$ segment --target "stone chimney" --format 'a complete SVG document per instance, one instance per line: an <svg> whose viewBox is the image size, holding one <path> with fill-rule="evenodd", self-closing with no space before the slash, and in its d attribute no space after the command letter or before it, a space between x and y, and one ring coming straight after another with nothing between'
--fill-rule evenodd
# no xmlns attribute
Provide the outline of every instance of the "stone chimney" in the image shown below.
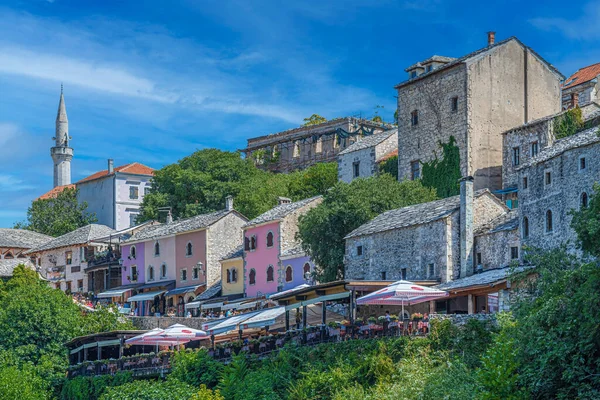
<svg viewBox="0 0 600 400"><path fill-rule="evenodd" d="M114 171L114 163L113 159L108 159L108 174L112 174Z"/></svg>
<svg viewBox="0 0 600 400"><path fill-rule="evenodd" d="M166 218L166 223L169 224L173 222L173 218L172 215L171 210L169 210Z"/></svg>
<svg viewBox="0 0 600 400"><path fill-rule="evenodd" d="M234 210L233 197L230 195L226 197L226 209L227 211L231 211Z"/></svg>
<svg viewBox="0 0 600 400"><path fill-rule="evenodd" d="M495 41L495 32L493 31L489 31L488 33L487 31L488 47L494 45Z"/></svg>
<svg viewBox="0 0 600 400"><path fill-rule="evenodd" d="M291 199L290 198L282 197L278 197L278 205L287 204L291 203Z"/></svg>
<svg viewBox="0 0 600 400"><path fill-rule="evenodd" d="M574 108L578 107L579 103L578 102L578 94L577 92L573 92L571 95L571 108Z"/></svg>
<svg viewBox="0 0 600 400"><path fill-rule="evenodd" d="M471 175L460 179L460 277L463 278L472 274L473 270L473 236L474 214L473 208L474 194L473 183L474 179Z"/></svg>

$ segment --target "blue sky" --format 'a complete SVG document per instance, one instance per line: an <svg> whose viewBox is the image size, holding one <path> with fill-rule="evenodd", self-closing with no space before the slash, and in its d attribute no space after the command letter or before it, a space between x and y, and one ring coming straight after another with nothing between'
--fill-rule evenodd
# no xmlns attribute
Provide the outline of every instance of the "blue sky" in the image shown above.
<svg viewBox="0 0 600 400"><path fill-rule="evenodd" d="M460 56L486 45L486 31L495 30L497 41L515 35L568 75L580 67L600 61L600 1L585 2L481 1L392 0L282 1L241 0L99 1L55 0L0 1L0 228L24 219L31 200L52 188L52 162L49 152L61 85L63 81L75 157L71 167L74 181L106 167L106 158L115 158L115 165L137 161L159 169L198 149L214 147L230 150L244 147L246 138L299 126L304 118L316 112L328 118L350 115L372 116L376 105L384 106L383 117L391 121L395 105L393 85L405 79L404 67L432 55Z"/></svg>

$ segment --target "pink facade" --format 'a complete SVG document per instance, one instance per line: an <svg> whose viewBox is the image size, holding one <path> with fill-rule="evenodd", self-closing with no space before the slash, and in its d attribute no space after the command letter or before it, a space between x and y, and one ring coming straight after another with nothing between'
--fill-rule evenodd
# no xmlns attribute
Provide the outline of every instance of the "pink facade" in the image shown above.
<svg viewBox="0 0 600 400"><path fill-rule="evenodd" d="M145 279L146 283L157 282L171 280L176 280L175 261L176 261L175 246L175 236L169 236L153 240L145 241L145 260L146 264ZM156 244L158 244L158 254L156 254ZM154 275L152 279L151 275Z"/></svg>
<svg viewBox="0 0 600 400"><path fill-rule="evenodd" d="M195 232L177 235L175 239L176 253L176 287L182 287L206 283L206 267L207 263L206 256L206 230L202 230ZM199 261L203 266L196 272L194 271L198 266Z"/></svg>
<svg viewBox="0 0 600 400"><path fill-rule="evenodd" d="M279 221L267 224L249 228L244 231L245 239L251 242L253 236L256 240L256 249L244 250L244 283L245 293L247 297L254 297L261 295L276 293L278 290L278 273L280 240L279 235ZM273 246L267 247L267 234L273 233ZM267 274L269 266L273 268L273 277L272 281L267 281ZM253 270L255 273L255 282L251 283L251 274Z"/></svg>

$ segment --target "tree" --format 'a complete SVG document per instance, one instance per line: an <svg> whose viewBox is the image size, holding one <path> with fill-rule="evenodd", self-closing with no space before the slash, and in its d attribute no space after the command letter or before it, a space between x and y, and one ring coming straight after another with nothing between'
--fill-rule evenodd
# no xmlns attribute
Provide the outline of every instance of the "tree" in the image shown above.
<svg viewBox="0 0 600 400"><path fill-rule="evenodd" d="M379 164L379 172L382 173L387 173L391 175L397 180L398 178L398 157L397 155L389 158Z"/></svg>
<svg viewBox="0 0 600 400"><path fill-rule="evenodd" d="M322 123L327 122L327 119L317 114L312 114L309 118L304 118L304 122L303 126L308 126L317 125Z"/></svg>
<svg viewBox="0 0 600 400"><path fill-rule="evenodd" d="M171 379L166 381L154 381L138 380L118 386L107 388L99 400L156 400L160 399L181 400L188 400L196 394L196 389L184 383Z"/></svg>
<svg viewBox="0 0 600 400"><path fill-rule="evenodd" d="M597 183L594 187L594 194L591 196L587 207L582 207L580 210L571 212L573 218L571 224L572 228L576 231L580 246L584 251L597 257L600 257L600 184Z"/></svg>
<svg viewBox="0 0 600 400"><path fill-rule="evenodd" d="M83 226L93 223L97 221L95 214L86 213L87 206L87 202L78 203L77 198L77 190L73 188L66 188L54 198L34 200L28 209L27 214L27 221L15 224L15 228L26 229L52 236L57 237L65 234Z"/></svg>
<svg viewBox="0 0 600 400"><path fill-rule="evenodd" d="M44 400L50 398L50 393L47 389L48 385L30 366L25 366L21 368L3 365L0 368L0 399L13 400L11 399L28 400Z"/></svg>
<svg viewBox="0 0 600 400"><path fill-rule="evenodd" d="M353 230L380 214L389 210L436 199L435 193L432 189L424 188L419 181L405 181L400 183L389 174L374 177L354 179L350 184L339 182L325 193L323 203L312 209L300 219L298 237L302 240L304 249L318 266L316 274L320 282L329 282L344 277L343 260L345 249L344 237Z"/></svg>

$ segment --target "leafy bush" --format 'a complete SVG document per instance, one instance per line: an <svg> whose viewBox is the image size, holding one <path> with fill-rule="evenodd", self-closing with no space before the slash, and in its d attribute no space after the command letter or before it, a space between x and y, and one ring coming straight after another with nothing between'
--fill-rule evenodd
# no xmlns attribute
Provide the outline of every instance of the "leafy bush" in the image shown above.
<svg viewBox="0 0 600 400"><path fill-rule="evenodd" d="M151 381L137 380L123 385L107 388L99 400L156 400L160 399L179 400L188 400L193 396L197 394L197 390L191 386L175 380L159 381Z"/></svg>
<svg viewBox="0 0 600 400"><path fill-rule="evenodd" d="M175 352L172 357L172 370L169 379L175 379L193 386L198 387L203 384L209 388L213 388L217 386L224 365L210 357L205 349L201 349L193 352Z"/></svg>

